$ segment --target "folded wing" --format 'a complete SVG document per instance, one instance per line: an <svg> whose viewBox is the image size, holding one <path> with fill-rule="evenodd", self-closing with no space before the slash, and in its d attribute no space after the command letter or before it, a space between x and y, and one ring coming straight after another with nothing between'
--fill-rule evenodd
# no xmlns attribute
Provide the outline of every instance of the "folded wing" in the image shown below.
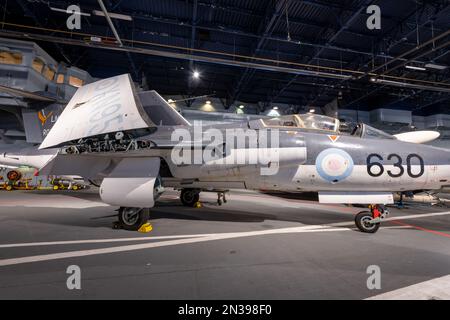
<svg viewBox="0 0 450 320"><path fill-rule="evenodd" d="M40 146L40 149L56 147L84 138L116 132L154 127L154 125L145 112L135 91L134 86L128 74L117 76L105 79L80 87L67 105L55 124Z"/></svg>

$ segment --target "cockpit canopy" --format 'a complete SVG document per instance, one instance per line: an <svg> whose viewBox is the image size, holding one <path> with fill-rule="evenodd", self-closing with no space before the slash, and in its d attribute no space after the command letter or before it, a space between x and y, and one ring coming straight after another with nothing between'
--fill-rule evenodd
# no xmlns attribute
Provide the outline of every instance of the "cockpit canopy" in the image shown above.
<svg viewBox="0 0 450 320"><path fill-rule="evenodd" d="M259 120L265 128L294 129L323 132L325 133L349 135L369 139L396 139L395 137L385 132L362 123L349 122L351 123L341 122L335 118L322 115L312 114L295 114L293 115L287 115L274 118L262 119Z"/></svg>
<svg viewBox="0 0 450 320"><path fill-rule="evenodd" d="M279 116L281 117L266 119L262 119L265 127L292 127L304 129L318 130L325 131L334 132L338 132L340 123L338 119L326 116L314 114L294 114L296 115Z"/></svg>

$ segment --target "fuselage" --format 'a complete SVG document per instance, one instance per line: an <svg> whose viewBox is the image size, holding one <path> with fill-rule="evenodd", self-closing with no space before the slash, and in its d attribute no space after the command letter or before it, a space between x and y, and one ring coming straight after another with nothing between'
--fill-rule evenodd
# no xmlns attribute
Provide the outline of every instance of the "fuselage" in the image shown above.
<svg viewBox="0 0 450 320"><path fill-rule="evenodd" d="M279 129L279 146L275 149L279 156L276 173L263 175L260 169L265 165L245 163L241 164L224 161L211 161L198 164L189 164L177 165L173 163L171 154L167 153L162 155L170 170L171 177L164 177L167 185L178 187L186 187L210 189L219 188L244 188L260 190L273 190L294 192L313 191L396 191L432 189L437 190L450 185L450 150L424 145L399 141L394 138L360 137L342 134L331 134L291 128L289 130ZM227 150L224 158L240 155L247 159L249 154L257 152L248 140L243 148ZM224 126L221 130L224 135L229 126ZM258 145L257 148L266 148Z"/></svg>
<svg viewBox="0 0 450 320"><path fill-rule="evenodd" d="M258 190L270 190L294 192L315 191L377 191L436 190L450 187L450 150L400 141L387 135L379 137L365 137L315 130L307 130L296 128L264 128L258 125L258 121L219 125L201 128L200 134L195 126L177 127L160 127L155 132L139 139L151 142L154 146L145 149L125 152L109 152L97 154L59 155L64 166L52 165L53 175L75 175L100 182L106 174L112 163L126 157L160 157L164 163L161 170L161 177L165 186L180 188L223 189L244 188ZM185 142L193 152L196 147L201 154L205 149L204 135L212 128L225 137L228 130L241 130L239 135L241 142L231 147L224 146L221 155L213 159L203 159L199 162L177 164L173 158L174 147L179 141L174 139L174 134L179 128L190 134L191 140ZM32 148L18 149L12 148L1 154L0 164L11 165L29 165L39 169L55 156L59 149L39 150ZM276 130L278 145L262 144L259 130L267 130L266 134ZM253 156L260 153L267 153L278 156L263 163L251 161Z"/></svg>

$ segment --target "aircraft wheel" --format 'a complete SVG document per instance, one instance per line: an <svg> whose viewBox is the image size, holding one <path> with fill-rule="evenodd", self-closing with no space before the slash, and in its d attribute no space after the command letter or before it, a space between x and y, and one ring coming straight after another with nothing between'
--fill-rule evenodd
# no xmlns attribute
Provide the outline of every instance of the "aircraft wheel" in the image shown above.
<svg viewBox="0 0 450 320"><path fill-rule="evenodd" d="M135 231L137 230L144 224L148 221L150 214L150 210L147 208L122 207L121 207L118 214L119 222L122 228L126 230L130 230Z"/></svg>
<svg viewBox="0 0 450 320"><path fill-rule="evenodd" d="M379 228L381 223L377 223L373 224L369 222L372 218L372 213L367 211L363 211L358 213L355 217L355 223L357 227L361 232L368 233L375 233Z"/></svg>
<svg viewBox="0 0 450 320"><path fill-rule="evenodd" d="M74 185L72 188L73 191L76 191L80 188L76 185Z"/></svg>
<svg viewBox="0 0 450 320"><path fill-rule="evenodd" d="M12 191L13 189L14 188L10 185L7 185L5 189L8 191Z"/></svg>
<svg viewBox="0 0 450 320"><path fill-rule="evenodd" d="M194 207L195 205L199 200L199 193L197 190L193 189L182 189L180 196L180 199L183 205L186 206L190 207Z"/></svg>

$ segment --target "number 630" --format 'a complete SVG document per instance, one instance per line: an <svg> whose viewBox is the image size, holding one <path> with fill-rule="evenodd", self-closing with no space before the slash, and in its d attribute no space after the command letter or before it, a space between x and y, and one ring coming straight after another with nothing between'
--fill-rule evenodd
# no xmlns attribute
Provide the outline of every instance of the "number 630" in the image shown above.
<svg viewBox="0 0 450 320"><path fill-rule="evenodd" d="M418 178L424 174L424 160L419 155L415 154L409 154L406 159L406 169L408 175L413 178ZM378 177L382 175L385 171L383 163L377 161L383 161L383 157L381 155L374 153L368 155L367 160L367 171L370 176L374 177ZM390 154L387 156L387 160L392 160L396 161L392 165L397 168L396 172L392 170L388 170L386 171L389 176L395 178L400 177L404 174L405 170L403 166L403 160L400 155L396 154ZM419 173L412 173L412 161L414 158L419 161L420 169ZM380 170L373 170L375 166Z"/></svg>

